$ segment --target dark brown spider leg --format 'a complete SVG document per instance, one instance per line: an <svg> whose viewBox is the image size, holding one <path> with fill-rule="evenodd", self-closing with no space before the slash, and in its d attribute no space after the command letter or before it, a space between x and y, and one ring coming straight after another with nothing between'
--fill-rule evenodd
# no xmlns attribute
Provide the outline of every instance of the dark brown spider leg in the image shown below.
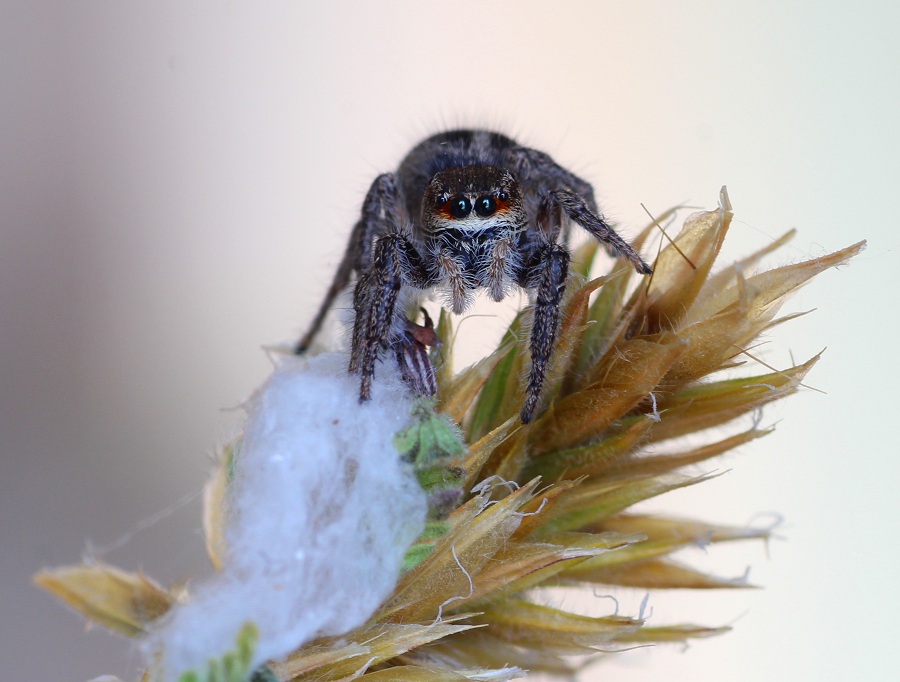
<svg viewBox="0 0 900 682"><path fill-rule="evenodd" d="M565 290L569 259L569 255L565 247L559 244L553 243L542 246L536 255L538 262L535 268L537 288L530 341L531 349L531 368L526 393L526 399L520 414L523 423L530 423L537 408L548 364L554 348L559 325L560 304Z"/></svg>
<svg viewBox="0 0 900 682"><path fill-rule="evenodd" d="M636 250L617 233L613 229L602 217L590 210L583 198L567 190L550 191L550 196L560 205L570 219L578 223L595 238L602 243L611 255L625 257L639 273L647 275L652 274L652 268L644 261Z"/></svg>
<svg viewBox="0 0 900 682"><path fill-rule="evenodd" d="M371 396L371 386L376 361L381 350L399 340L391 336L404 333L405 328L396 318L396 305L403 284L423 287L428 285L428 277L420 255L406 236L395 231L382 236L375 241L373 259L370 267L363 272L355 289L354 306L356 313L353 334L353 344L349 369L360 374L360 402L367 401Z"/></svg>
<svg viewBox="0 0 900 682"><path fill-rule="evenodd" d="M400 203L396 180L393 174L387 173L379 176L372 184L363 203L361 218L354 227L346 249L328 291L307 331L295 347L295 354L302 354L307 350L318 333L335 299L348 285L354 271L359 272L366 269L372 261L372 246L374 239L385 233L393 226L399 224L400 218L398 214Z"/></svg>
<svg viewBox="0 0 900 682"><path fill-rule="evenodd" d="M578 176L559 165L546 153L526 147L517 147L509 152L514 164L524 181L541 188L543 193L553 189L566 189L583 199L588 209L596 215L600 215L592 185ZM556 234L562 231L562 243L568 244L570 235L570 222L559 220L556 230ZM560 210L558 204L552 213L558 215ZM544 206L540 209L546 213ZM552 239L557 240L556 235Z"/></svg>
<svg viewBox="0 0 900 682"><path fill-rule="evenodd" d="M541 151L525 147L517 147L509 152L517 169L528 181L547 187L567 188L584 199L591 212L597 213L598 209L591 184L557 164L549 155Z"/></svg>
<svg viewBox="0 0 900 682"><path fill-rule="evenodd" d="M537 227L543 241L550 243L557 243L563 222L562 217L562 209L559 204L549 196L543 196L539 204L536 219ZM567 235L564 235L563 243L567 243Z"/></svg>

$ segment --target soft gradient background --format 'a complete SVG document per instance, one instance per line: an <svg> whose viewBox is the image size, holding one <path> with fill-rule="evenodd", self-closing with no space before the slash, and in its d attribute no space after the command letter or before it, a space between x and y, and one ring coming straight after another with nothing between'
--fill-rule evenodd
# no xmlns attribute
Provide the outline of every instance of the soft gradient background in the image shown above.
<svg viewBox="0 0 900 682"><path fill-rule="evenodd" d="M238 428L240 401L264 380L272 364L261 347L295 338L323 294L369 182L425 134L454 123L495 125L548 152L595 183L606 212L630 236L646 222L640 203L657 213L680 201L711 208L726 183L737 213L727 250L731 258L796 226L801 233L776 262L804 259L868 237L869 249L849 267L827 273L793 298L791 310L819 309L770 335L764 358L779 367L829 348L808 382L828 395L808 391L765 412L764 423L780 422L776 434L712 465L729 472L715 481L654 502L654 507L742 525L773 511L785 517L778 541L698 552L687 559L724 575L741 575L749 564L757 591L651 596L652 622L734 623L733 633L682 648L659 647L626 653L584 677L631 680L886 680L899 670L897 595L900 467L897 446L898 230L900 64L898 4L885 2L452 2L69 2L5 1L0 9L0 408L0 542L0 671L6 680L84 680L105 672L132 678L140 657L126 640L84 628L83 621L28 583L35 569L76 561L89 546L113 563L171 582L205 573L196 496L215 449ZM622 613L636 614L642 593L618 593ZM487 345L470 320L470 358ZM587 592L572 608L610 608Z"/></svg>

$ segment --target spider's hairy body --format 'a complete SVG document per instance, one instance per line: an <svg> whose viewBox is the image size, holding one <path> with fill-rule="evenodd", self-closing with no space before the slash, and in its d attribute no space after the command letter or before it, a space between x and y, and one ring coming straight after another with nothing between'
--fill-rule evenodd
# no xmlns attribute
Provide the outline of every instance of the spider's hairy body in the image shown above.
<svg viewBox="0 0 900 682"><path fill-rule="evenodd" d="M498 302L518 286L533 293L534 313L530 343L532 366L521 417L527 423L534 416L559 325L559 310L568 272L569 254L564 242L569 219L581 225L615 255L625 256L643 275L652 271L639 254L606 223L599 213L591 186L553 161L547 154L522 146L503 134L480 130L455 130L431 136L413 148L401 163L396 173L381 174L370 188L346 252L320 310L296 351L301 354L310 345L335 297L348 285L354 272L359 276L354 292L355 323L353 332L350 370L361 375L360 401L368 400L377 358L388 347L395 351L408 380L418 392L435 392L433 370L398 301L405 293L439 290L448 308L458 315L469 307L477 290L484 289Z"/></svg>

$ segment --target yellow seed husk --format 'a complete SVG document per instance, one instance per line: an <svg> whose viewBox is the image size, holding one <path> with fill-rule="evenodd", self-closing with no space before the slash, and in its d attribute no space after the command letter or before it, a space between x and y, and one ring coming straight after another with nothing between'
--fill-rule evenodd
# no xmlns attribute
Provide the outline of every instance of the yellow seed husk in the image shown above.
<svg viewBox="0 0 900 682"><path fill-rule="evenodd" d="M33 579L36 585L46 590L97 623L112 630L132 637L144 634L148 625L167 611L175 601L175 596L142 574L125 572L111 566L100 563L88 563L40 571Z"/></svg>

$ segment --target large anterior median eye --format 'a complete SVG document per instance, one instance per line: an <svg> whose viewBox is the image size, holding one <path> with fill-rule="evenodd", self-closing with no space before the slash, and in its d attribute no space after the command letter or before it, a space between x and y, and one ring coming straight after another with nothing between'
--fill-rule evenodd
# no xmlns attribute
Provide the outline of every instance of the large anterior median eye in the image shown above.
<svg viewBox="0 0 900 682"><path fill-rule="evenodd" d="M479 198L478 198L475 204L475 211L478 216L483 217L488 217L494 213L497 209L497 203L493 196L484 196Z"/></svg>
<svg viewBox="0 0 900 682"><path fill-rule="evenodd" d="M449 205L449 209L452 216L457 219L464 219L469 215L472 209L472 205L468 199L464 197L459 197L450 200Z"/></svg>

